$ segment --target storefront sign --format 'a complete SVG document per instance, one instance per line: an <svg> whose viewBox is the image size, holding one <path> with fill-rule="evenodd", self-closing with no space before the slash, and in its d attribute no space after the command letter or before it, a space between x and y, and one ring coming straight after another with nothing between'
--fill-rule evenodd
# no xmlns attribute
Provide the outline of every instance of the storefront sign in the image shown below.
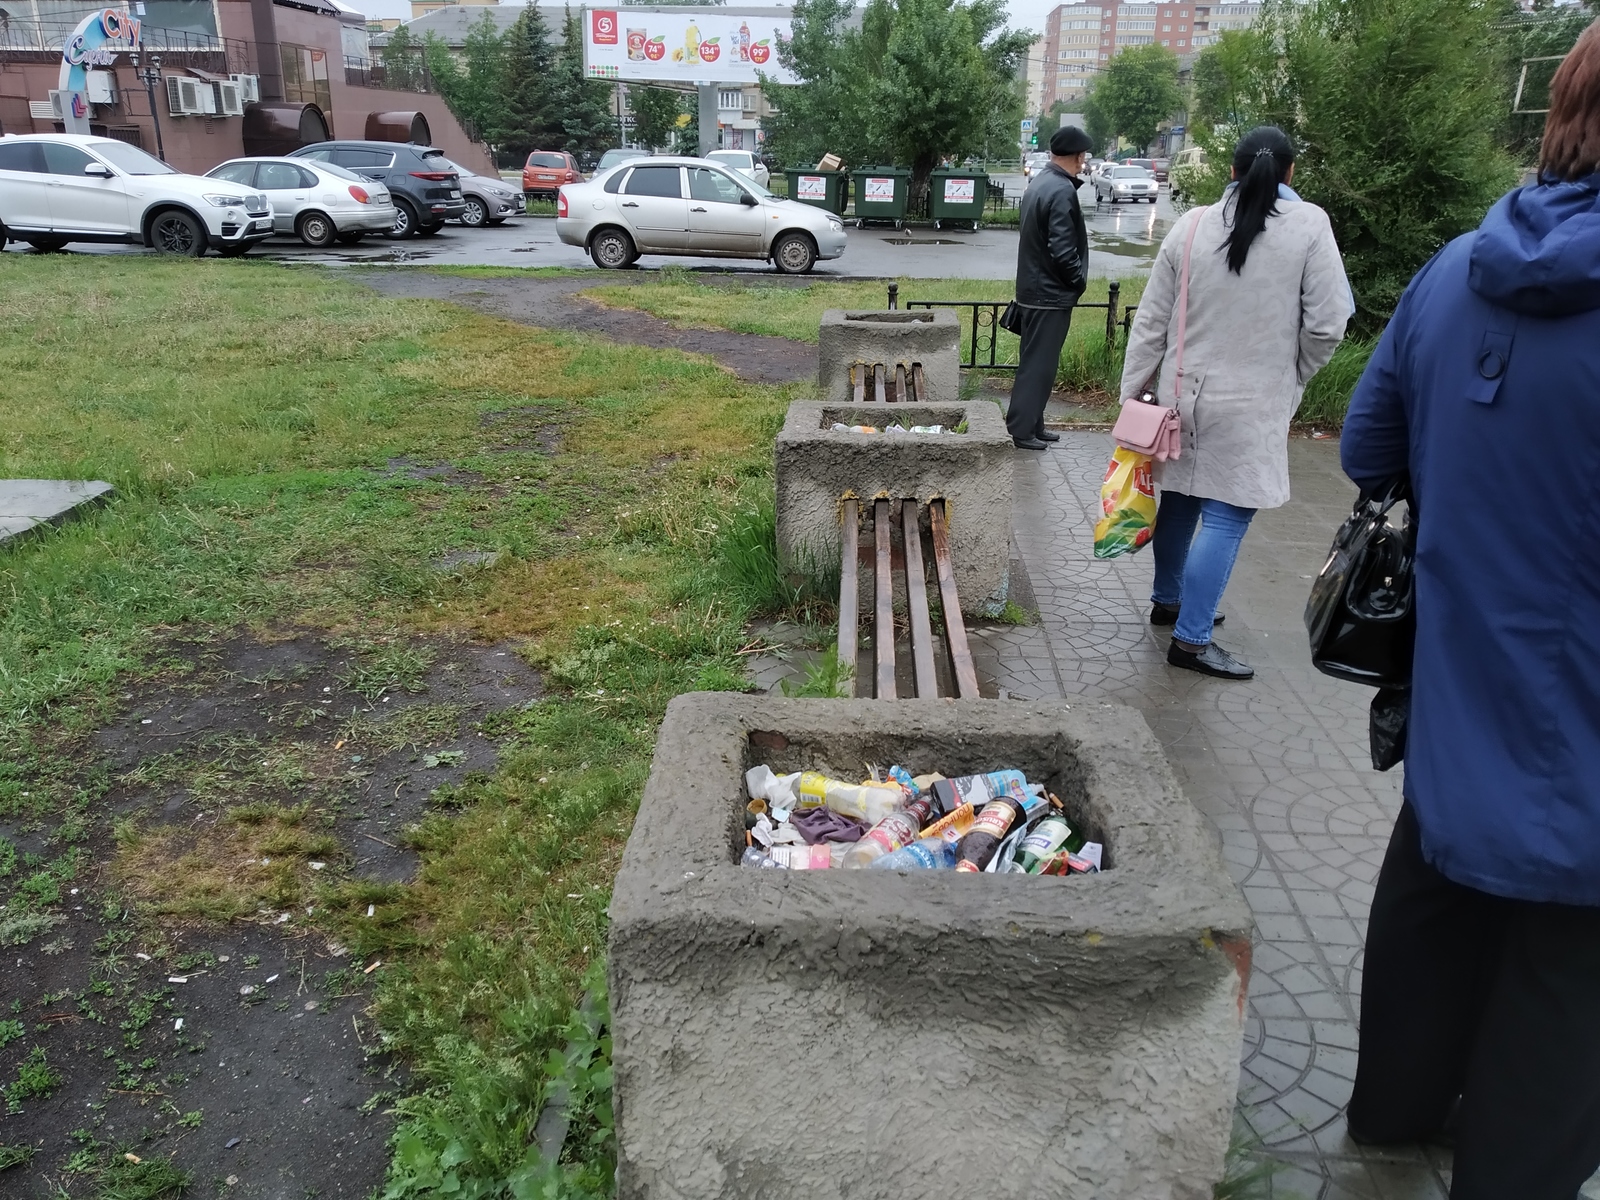
<svg viewBox="0 0 1600 1200"><path fill-rule="evenodd" d="M89 133L87 75L89 67L112 67L117 53L135 49L139 45L141 22L124 9L107 8L90 14L80 22L64 44L58 87L63 94L63 123L68 133Z"/></svg>

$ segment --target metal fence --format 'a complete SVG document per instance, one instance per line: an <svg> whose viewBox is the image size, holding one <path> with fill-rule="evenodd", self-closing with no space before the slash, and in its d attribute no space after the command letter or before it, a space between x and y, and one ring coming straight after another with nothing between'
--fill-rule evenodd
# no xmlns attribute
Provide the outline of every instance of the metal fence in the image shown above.
<svg viewBox="0 0 1600 1200"><path fill-rule="evenodd" d="M943 308L956 310L962 319L965 347L961 366L965 368L1014 372L1019 364L1007 354L1002 358L999 319L1008 301L972 301L906 300L904 306L907 310ZM1105 337L1108 348L1115 346L1119 328L1126 338L1136 306L1120 304L1120 283L1113 279L1108 286L1108 299L1103 302L1079 301L1074 310L1100 309L1105 311ZM899 285L891 282L888 286L888 308L892 310L899 308Z"/></svg>
<svg viewBox="0 0 1600 1200"><path fill-rule="evenodd" d="M420 94L434 94L437 90L426 61L423 47L403 48L390 46L382 49L379 58L371 59L348 56L344 58L345 81L348 86L402 91Z"/></svg>

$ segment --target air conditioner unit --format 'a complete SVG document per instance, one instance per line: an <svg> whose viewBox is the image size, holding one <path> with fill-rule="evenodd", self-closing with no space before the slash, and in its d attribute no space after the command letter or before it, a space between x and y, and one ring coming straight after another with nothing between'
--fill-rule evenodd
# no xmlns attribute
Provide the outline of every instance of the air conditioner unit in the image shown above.
<svg viewBox="0 0 1600 1200"><path fill-rule="evenodd" d="M108 71L92 70L87 72L87 91L89 103L96 105L114 105L116 101L114 76Z"/></svg>
<svg viewBox="0 0 1600 1200"><path fill-rule="evenodd" d="M215 85L209 82L197 81L195 90L198 107L197 111L204 115L218 115L220 108Z"/></svg>
<svg viewBox="0 0 1600 1200"><path fill-rule="evenodd" d="M44 101L29 101L29 108L30 116L33 120L44 121L50 121L58 119L56 108L58 101L53 99Z"/></svg>
<svg viewBox="0 0 1600 1200"><path fill-rule="evenodd" d="M168 96L170 114L174 116L195 115L206 112L204 97L209 97L209 103L214 111L215 105L215 98L208 85L204 89L198 80L183 77L167 76L165 80Z"/></svg>
<svg viewBox="0 0 1600 1200"><path fill-rule="evenodd" d="M243 116L243 103L239 84L231 82L218 82L213 85L215 90L218 110L223 116Z"/></svg>
<svg viewBox="0 0 1600 1200"><path fill-rule="evenodd" d="M58 120L63 120L65 116L66 93L56 89L50 89L48 94L52 118Z"/></svg>
<svg viewBox="0 0 1600 1200"><path fill-rule="evenodd" d="M242 103L260 102L260 93L259 76L251 74L235 74L230 76L231 81L239 85L240 97Z"/></svg>

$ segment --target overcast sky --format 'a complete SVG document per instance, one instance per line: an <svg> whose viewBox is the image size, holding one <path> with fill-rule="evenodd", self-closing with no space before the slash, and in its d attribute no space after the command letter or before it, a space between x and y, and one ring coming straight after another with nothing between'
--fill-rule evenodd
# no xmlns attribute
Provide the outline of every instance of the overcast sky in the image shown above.
<svg viewBox="0 0 1600 1200"><path fill-rule="evenodd" d="M1023 27L1031 29L1037 34L1042 34L1046 16L1059 0L1010 0L1011 23L1013 27ZM411 10L409 0L346 0L370 18L409 18ZM561 4L552 4L545 0L546 6L560 8ZM581 7L581 3L573 3L574 8Z"/></svg>

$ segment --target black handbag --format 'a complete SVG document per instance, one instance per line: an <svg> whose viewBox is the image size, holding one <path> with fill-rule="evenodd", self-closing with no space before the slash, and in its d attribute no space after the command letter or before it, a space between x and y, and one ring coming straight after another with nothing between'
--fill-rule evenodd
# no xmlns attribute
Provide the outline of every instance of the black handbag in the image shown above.
<svg viewBox="0 0 1600 1200"><path fill-rule="evenodd" d="M1017 304L1013 301L1008 303L998 316L996 322L1000 329L1020 336L1022 329L1021 313Z"/></svg>
<svg viewBox="0 0 1600 1200"><path fill-rule="evenodd" d="M1415 524L1408 479L1397 479L1372 492L1363 492L1335 537L1329 557L1313 585L1304 614L1314 666L1330 676L1379 688L1402 689L1410 687L1415 636L1414 590ZM1405 522L1398 527L1389 520L1389 511L1402 500L1408 502Z"/></svg>

